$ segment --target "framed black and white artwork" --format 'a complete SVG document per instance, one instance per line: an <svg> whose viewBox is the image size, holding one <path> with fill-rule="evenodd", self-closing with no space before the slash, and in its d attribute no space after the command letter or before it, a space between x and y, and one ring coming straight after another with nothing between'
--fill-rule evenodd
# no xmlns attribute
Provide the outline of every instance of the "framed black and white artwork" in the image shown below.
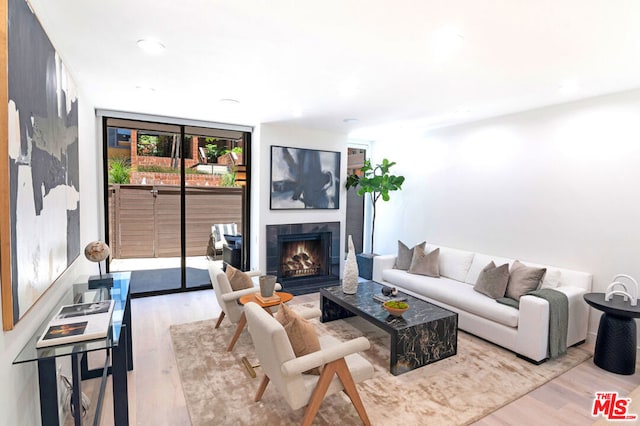
<svg viewBox="0 0 640 426"><path fill-rule="evenodd" d="M271 210L285 209L339 209L340 179L340 164L341 156L339 152L277 146L271 146L271 155L270 206Z"/></svg>
<svg viewBox="0 0 640 426"><path fill-rule="evenodd" d="M61 276L80 254L80 185L79 162L78 105L77 91L69 73L28 4L23 0L9 0L6 54L2 58L0 77L4 87L2 96L8 100L0 113L4 118L3 134L0 138L0 211L0 275L1 279L3 330L10 330L32 307L52 284Z"/></svg>

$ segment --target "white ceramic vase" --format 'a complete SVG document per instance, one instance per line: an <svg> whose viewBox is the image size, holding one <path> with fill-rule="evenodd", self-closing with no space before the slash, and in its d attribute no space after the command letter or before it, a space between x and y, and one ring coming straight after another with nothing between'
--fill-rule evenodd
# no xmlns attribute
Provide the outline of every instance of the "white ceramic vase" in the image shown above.
<svg viewBox="0 0 640 426"><path fill-rule="evenodd" d="M352 235L348 235L348 250L342 283L342 289L345 294L354 294L357 292L358 284L358 277L359 273L356 259L355 250L352 239Z"/></svg>

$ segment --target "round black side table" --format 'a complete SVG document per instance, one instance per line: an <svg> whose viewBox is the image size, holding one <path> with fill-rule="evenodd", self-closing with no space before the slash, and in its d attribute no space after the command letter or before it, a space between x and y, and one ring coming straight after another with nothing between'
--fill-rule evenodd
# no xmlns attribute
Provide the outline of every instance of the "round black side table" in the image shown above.
<svg viewBox="0 0 640 426"><path fill-rule="evenodd" d="M614 295L609 301L605 301L605 293L586 293L583 298L589 305L603 312L600 321L594 353L594 362L598 367L617 374L630 375L635 374L637 338L635 318L640 318L640 304L632 307L629 301L624 301L622 296Z"/></svg>

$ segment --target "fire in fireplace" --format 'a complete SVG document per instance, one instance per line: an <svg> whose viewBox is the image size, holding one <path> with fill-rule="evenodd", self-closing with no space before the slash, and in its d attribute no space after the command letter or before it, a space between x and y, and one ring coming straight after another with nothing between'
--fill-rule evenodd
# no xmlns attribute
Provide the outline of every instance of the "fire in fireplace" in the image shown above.
<svg viewBox="0 0 640 426"><path fill-rule="evenodd" d="M281 252L281 268L283 277L302 276L310 276L317 275L322 267L322 257L321 250L317 248L318 241L299 241L297 242L290 242L284 243Z"/></svg>
<svg viewBox="0 0 640 426"><path fill-rule="evenodd" d="M329 250L330 234L326 233L308 233L306 234L296 234L281 236L280 241L280 259L279 266L280 270L278 275L284 279L291 279L327 275L329 274Z"/></svg>

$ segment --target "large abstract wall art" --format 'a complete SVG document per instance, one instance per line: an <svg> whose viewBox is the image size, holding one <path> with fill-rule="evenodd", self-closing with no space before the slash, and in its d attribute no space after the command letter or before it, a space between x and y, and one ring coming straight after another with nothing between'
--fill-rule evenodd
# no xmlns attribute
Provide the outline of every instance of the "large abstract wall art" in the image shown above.
<svg viewBox="0 0 640 426"><path fill-rule="evenodd" d="M277 146L271 146L271 175L270 206L271 210L282 209L338 209L340 192L340 152L327 151Z"/></svg>
<svg viewBox="0 0 640 426"><path fill-rule="evenodd" d="M75 87L64 65L35 16L23 0L3 0L8 8L8 21L3 24L7 40L7 49L1 60L8 73L0 77L8 82L8 94L1 96L6 109L2 111L3 133L0 139L7 147L0 151L2 176L0 194L2 212L0 230L0 254L3 324L4 330L11 329L39 298L79 255L80 249L78 127L78 107Z"/></svg>

